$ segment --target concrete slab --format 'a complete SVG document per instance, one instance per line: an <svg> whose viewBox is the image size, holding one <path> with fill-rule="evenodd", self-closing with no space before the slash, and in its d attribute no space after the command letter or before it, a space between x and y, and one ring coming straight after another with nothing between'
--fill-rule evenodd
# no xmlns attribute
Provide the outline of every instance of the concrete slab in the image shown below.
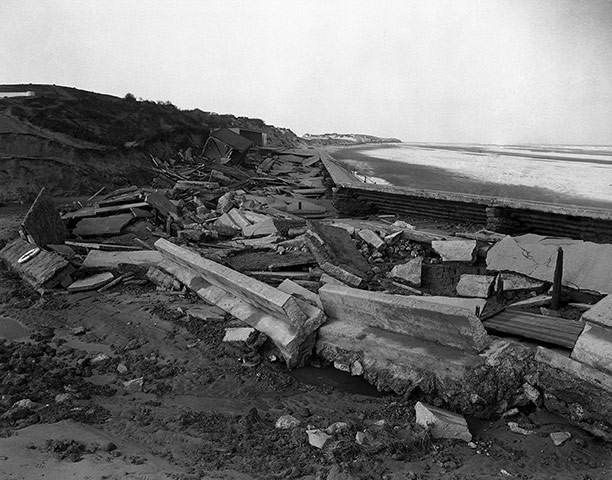
<svg viewBox="0 0 612 480"><path fill-rule="evenodd" d="M587 322L610 328L612 328L612 295L607 295L588 310L582 315L582 319Z"/></svg>
<svg viewBox="0 0 612 480"><path fill-rule="evenodd" d="M551 238L531 234L518 237L506 237L491 248L487 256L487 269L494 271L509 271L522 274L535 279L552 283L553 279L558 247L562 247L564 252L563 273L563 285L575 289L588 290L601 293L612 293L612 277L609 273L612 269L612 245L557 238Z"/></svg>
<svg viewBox="0 0 612 480"><path fill-rule="evenodd" d="M323 306L320 299L319 295L311 291L289 279L285 279L277 288L282 291L291 295L297 296L298 298L300 297L314 305L323 310Z"/></svg>
<svg viewBox="0 0 612 480"><path fill-rule="evenodd" d="M468 274L462 274L456 288L457 295L464 297L488 298L491 292L493 281L495 280L495 276Z"/></svg>
<svg viewBox="0 0 612 480"><path fill-rule="evenodd" d="M129 214L122 214L104 217L85 218L79 221L75 228L72 230L73 234L84 238L92 237L115 236L121 234L123 228L129 224L134 218L134 217L130 212Z"/></svg>
<svg viewBox="0 0 612 480"><path fill-rule="evenodd" d="M475 259L475 255L477 243L475 240L449 240L443 241L435 240L431 242L432 247L441 257L444 262L454 261L467 262L473 262Z"/></svg>
<svg viewBox="0 0 612 480"><path fill-rule="evenodd" d="M532 290L541 291L545 289L545 283L541 281L529 278L527 276L511 272L501 272L500 276L503 283L503 290L511 292L511 291Z"/></svg>
<svg viewBox="0 0 612 480"><path fill-rule="evenodd" d="M595 324L589 324L587 323L577 341L571 354L571 358L590 366L606 372L612 374L612 330Z"/></svg>
<svg viewBox="0 0 612 480"><path fill-rule="evenodd" d="M478 307L482 313L487 302L485 299L475 298L461 298L457 297L435 296L419 296L419 299L426 302L431 302L454 307L461 308L471 313L475 313Z"/></svg>
<svg viewBox="0 0 612 480"><path fill-rule="evenodd" d="M396 265L388 274L390 278L402 280L415 287L421 287L421 280L423 257L417 257L403 264Z"/></svg>
<svg viewBox="0 0 612 480"><path fill-rule="evenodd" d="M415 406L416 423L427 429L431 429L432 438L436 439L440 438L462 440L469 443L472 439L472 436L470 432L466 421L464 417L455 413L422 403L418 401Z"/></svg>
<svg viewBox="0 0 612 480"><path fill-rule="evenodd" d="M319 291L326 315L330 318L360 325L372 326L469 351L478 352L484 349L490 341L480 320L473 314L464 309L425 301L420 297L412 297L379 293L332 285L325 285Z"/></svg>
<svg viewBox="0 0 612 480"><path fill-rule="evenodd" d="M45 247L49 244L63 244L67 237L68 233L59 213L55 207L51 198L44 187L43 187L34 201L23 219L22 226L28 235L30 235L36 244L41 247Z"/></svg>
<svg viewBox="0 0 612 480"><path fill-rule="evenodd" d="M85 291L94 290L101 287L105 285L114 279L114 275L110 272L104 272L82 279L75 281L66 289L70 292L78 292Z"/></svg>

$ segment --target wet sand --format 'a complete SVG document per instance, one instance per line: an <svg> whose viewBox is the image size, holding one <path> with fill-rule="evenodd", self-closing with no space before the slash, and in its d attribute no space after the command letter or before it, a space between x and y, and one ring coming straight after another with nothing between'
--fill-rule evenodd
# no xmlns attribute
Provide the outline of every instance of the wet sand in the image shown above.
<svg viewBox="0 0 612 480"><path fill-rule="evenodd" d="M375 158L367 154L369 150L389 148L397 148L396 144L377 145L371 146L364 146L348 147L329 152L333 157L348 167L362 174L383 179L393 185L417 189L431 190L491 196L550 203L612 209L612 202L608 202L579 196L566 195L544 187L535 187L512 185L493 182L484 182L465 176L456 175L445 169L433 166L419 165Z"/></svg>

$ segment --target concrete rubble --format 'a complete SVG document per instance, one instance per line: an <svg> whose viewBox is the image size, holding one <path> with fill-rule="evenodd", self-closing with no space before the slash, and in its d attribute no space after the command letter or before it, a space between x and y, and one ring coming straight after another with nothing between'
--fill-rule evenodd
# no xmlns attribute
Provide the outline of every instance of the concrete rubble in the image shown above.
<svg viewBox="0 0 612 480"><path fill-rule="evenodd" d="M393 215L343 219L336 209L337 188L330 177L342 171L318 150L262 149L256 163L249 164L251 147L226 132L207 143L209 158L191 156L190 164L154 162L155 182L148 188L127 187L81 204L66 205L61 216L42 190L22 223L22 236L2 247L0 259L36 289L76 292L95 289L100 296L121 284L152 282L167 295L195 295L218 314L192 307L191 321L219 321L226 316L237 323L225 331L224 341L267 351L266 358L278 358L290 368L302 367L313 355L341 370L363 377L379 389L404 395L418 391L424 401L417 404L417 422L430 429L434 437L472 439L462 414L491 419L513 408L544 408L563 416L603 439L612 439L612 300L602 295L612 293L612 245L526 234L518 237L466 233L469 240L449 232L422 230ZM552 282L558 246L564 250L563 305L553 317L541 315L537 308L549 305L550 296L544 295ZM336 432L310 427L307 432L310 443L320 449ZM300 420L286 416L278 419L277 428L295 428ZM144 377L124 382L128 391L142 391ZM563 442L560 434L552 441Z"/></svg>

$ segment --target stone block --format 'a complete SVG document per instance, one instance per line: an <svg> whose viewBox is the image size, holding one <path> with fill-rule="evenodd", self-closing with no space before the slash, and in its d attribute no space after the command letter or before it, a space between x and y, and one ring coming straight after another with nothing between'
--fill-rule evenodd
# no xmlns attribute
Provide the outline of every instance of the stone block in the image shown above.
<svg viewBox="0 0 612 480"><path fill-rule="evenodd" d="M416 423L427 429L431 430L432 437L436 439L440 438L462 440L469 443L473 438L470 432L466 421L464 417L455 413L422 403L418 401L415 406L416 419Z"/></svg>
<svg viewBox="0 0 612 480"><path fill-rule="evenodd" d="M358 231L358 236L368 244L377 250L383 247L385 243L375 232L370 229L363 229Z"/></svg>
<svg viewBox="0 0 612 480"><path fill-rule="evenodd" d="M612 330L596 324L591 324L587 323L582 333L579 337L572 351L571 358L590 366L606 372L612 375Z"/></svg>
<svg viewBox="0 0 612 480"><path fill-rule="evenodd" d="M421 287L421 278L423 257L417 257L403 264L395 265L388 275L391 278L402 280L415 287Z"/></svg>

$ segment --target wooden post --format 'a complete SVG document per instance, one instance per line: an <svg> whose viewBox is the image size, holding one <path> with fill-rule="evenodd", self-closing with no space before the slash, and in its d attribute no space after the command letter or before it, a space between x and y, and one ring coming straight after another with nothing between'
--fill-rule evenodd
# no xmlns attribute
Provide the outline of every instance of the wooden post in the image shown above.
<svg viewBox="0 0 612 480"><path fill-rule="evenodd" d="M553 310L557 310L560 308L561 300L562 276L563 274L563 251L561 247L558 247L556 264L555 268L553 281L552 302L551 306Z"/></svg>

